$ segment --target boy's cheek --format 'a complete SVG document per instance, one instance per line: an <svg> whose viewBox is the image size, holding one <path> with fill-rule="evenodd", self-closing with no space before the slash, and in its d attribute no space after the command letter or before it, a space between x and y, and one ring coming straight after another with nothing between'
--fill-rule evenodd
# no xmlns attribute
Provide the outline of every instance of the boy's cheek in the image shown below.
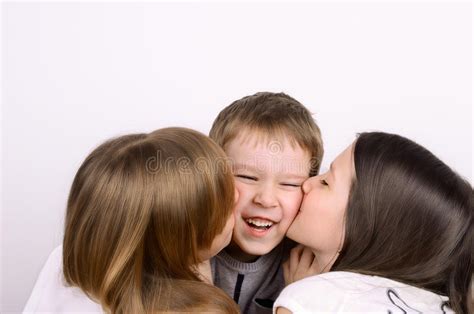
<svg viewBox="0 0 474 314"><path fill-rule="evenodd" d="M247 185L241 182L235 181L236 194L239 196L236 198L234 210L238 210L239 207L247 202L248 202L251 197L252 189Z"/></svg>
<svg viewBox="0 0 474 314"><path fill-rule="evenodd" d="M283 203L285 208L288 208L292 212L295 208L298 209L300 208L303 198L304 193L300 188L300 190L294 191L290 193L289 193L283 198L282 203Z"/></svg>
<svg viewBox="0 0 474 314"><path fill-rule="evenodd" d="M303 200L304 194L302 190L300 190L297 195L298 195L296 199L296 204L297 204L296 206L298 210L301 206Z"/></svg>
<svg viewBox="0 0 474 314"><path fill-rule="evenodd" d="M235 187L234 196L234 208L235 206L238 202L240 195L240 193L238 189L236 188Z"/></svg>
<svg viewBox="0 0 474 314"><path fill-rule="evenodd" d="M296 216L297 213L300 208L303 198L303 191L295 193L292 196L288 195L286 199L283 207L284 213L284 217L286 224L290 225L293 221Z"/></svg>

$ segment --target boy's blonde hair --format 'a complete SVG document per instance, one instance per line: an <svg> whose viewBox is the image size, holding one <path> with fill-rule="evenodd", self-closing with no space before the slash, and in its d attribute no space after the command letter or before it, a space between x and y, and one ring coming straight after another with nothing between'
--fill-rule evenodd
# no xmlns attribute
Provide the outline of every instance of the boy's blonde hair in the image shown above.
<svg viewBox="0 0 474 314"><path fill-rule="evenodd" d="M122 313L138 313L162 310L188 310L194 308L236 308L231 299L214 287L201 283L196 289L199 279L196 269L199 259L199 250L209 249L215 236L221 233L232 211L234 200L234 183L224 152L211 140L199 132L182 128L166 128L147 134L128 135L107 141L94 150L86 159L75 176L68 199L63 246L63 271L67 284L80 287L89 297L101 303L106 311Z"/></svg>
<svg viewBox="0 0 474 314"><path fill-rule="evenodd" d="M281 139L287 138L292 144L296 143L304 150L310 154L311 160L310 177L318 174L323 154L323 146L320 129L316 124L310 112L299 102L293 98L283 93L261 92L235 101L221 111L215 120L210 131L210 137L225 150L227 145L240 134L244 133L261 135L266 139L277 137Z"/></svg>

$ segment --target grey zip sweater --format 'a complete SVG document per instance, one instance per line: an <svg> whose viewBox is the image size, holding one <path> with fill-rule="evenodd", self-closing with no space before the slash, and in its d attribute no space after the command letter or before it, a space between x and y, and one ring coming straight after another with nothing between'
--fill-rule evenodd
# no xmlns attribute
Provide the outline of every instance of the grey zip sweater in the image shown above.
<svg viewBox="0 0 474 314"><path fill-rule="evenodd" d="M282 262L287 259L293 242L286 239L269 253L258 258L255 262L249 263L241 262L233 258L223 250L211 260L211 266L214 284L225 291L239 306L242 313L249 314L272 313L272 307L274 302L285 285L283 275Z"/></svg>

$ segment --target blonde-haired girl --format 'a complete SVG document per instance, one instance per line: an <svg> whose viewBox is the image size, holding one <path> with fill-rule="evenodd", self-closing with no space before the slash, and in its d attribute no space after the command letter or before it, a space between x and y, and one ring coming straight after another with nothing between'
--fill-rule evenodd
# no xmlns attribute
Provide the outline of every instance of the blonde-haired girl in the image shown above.
<svg viewBox="0 0 474 314"><path fill-rule="evenodd" d="M183 128L166 128L147 134L137 134L124 136L107 141L94 150L86 159L75 176L68 200L62 253L62 269L66 286L78 287L92 300L100 304L103 311L115 313L141 313L163 311L189 311L238 312L238 308L226 294L209 284L209 279L199 271L206 261L230 242L234 221L232 210L235 199L235 191L232 174L223 151L211 140L199 132ZM58 308L68 312L67 305L59 304Z"/></svg>

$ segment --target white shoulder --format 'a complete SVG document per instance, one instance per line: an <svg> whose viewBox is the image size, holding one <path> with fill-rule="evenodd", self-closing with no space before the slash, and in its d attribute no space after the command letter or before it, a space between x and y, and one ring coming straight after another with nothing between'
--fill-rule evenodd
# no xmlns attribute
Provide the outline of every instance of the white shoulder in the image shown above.
<svg viewBox="0 0 474 314"><path fill-rule="evenodd" d="M275 303L274 307L285 307L294 313L337 312L343 307L345 301L346 293L345 289L341 289L340 281L335 281L322 275L319 275L306 278L288 285L281 293Z"/></svg>
<svg viewBox="0 0 474 314"><path fill-rule="evenodd" d="M82 312L103 313L101 306L88 298L86 294L76 287L70 287L65 284L62 269L62 246L59 246L53 250L40 273L35 285L22 313L41 313L45 312L52 313L59 313Z"/></svg>
<svg viewBox="0 0 474 314"><path fill-rule="evenodd" d="M62 257L62 245L56 247L49 256L39 275L31 294L24 308L23 313L33 313L37 311L39 303L40 303L43 295L43 291L49 287L51 281L57 280L60 276L61 271L60 268Z"/></svg>
<svg viewBox="0 0 474 314"><path fill-rule="evenodd" d="M295 313L313 313L328 312L332 313L353 312L395 312L401 308L408 312L438 312L444 305L448 297L438 295L428 291L386 278L347 272L330 272L321 275L305 278L286 287L275 302L275 307L284 307Z"/></svg>

